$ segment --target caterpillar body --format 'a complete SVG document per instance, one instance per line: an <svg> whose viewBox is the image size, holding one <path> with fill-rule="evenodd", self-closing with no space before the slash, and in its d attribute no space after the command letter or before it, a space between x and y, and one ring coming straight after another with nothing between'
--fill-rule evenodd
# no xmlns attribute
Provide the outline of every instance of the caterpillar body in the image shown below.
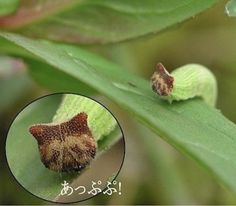
<svg viewBox="0 0 236 206"><path fill-rule="evenodd" d="M205 67L201 65L197 64L190 64L180 67L175 70L170 74L161 63L158 63L154 72L151 78L152 87L153 91L157 93L161 98L167 100L171 103L172 101L176 101L185 100L196 97L201 97L207 104L211 106L215 106L217 97L217 82L215 77L211 71Z"/></svg>

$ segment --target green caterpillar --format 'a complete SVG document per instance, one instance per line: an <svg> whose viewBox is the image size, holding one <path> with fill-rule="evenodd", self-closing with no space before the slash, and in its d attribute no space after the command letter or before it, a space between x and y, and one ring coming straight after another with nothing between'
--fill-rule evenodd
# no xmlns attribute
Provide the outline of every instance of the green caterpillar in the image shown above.
<svg viewBox="0 0 236 206"><path fill-rule="evenodd" d="M171 103L172 101L176 101L185 100L196 97L201 97L207 104L211 106L215 106L217 97L217 84L216 79L212 72L205 67L201 65L197 64L190 64L180 67L175 70L170 74L161 63L158 63L156 69L151 78L152 87L153 91L157 93L161 98L167 100Z"/></svg>

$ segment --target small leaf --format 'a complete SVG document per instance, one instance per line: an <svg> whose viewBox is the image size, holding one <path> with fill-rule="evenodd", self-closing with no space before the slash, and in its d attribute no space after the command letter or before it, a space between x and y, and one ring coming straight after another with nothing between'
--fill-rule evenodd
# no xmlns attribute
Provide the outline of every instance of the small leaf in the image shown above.
<svg viewBox="0 0 236 206"><path fill-rule="evenodd" d="M219 0L171 0L167 1L159 0L137 0L133 1L113 0L88 0L80 1L70 0L66 1L62 0L53 1L47 0L45 1L36 1L30 4L26 1L21 7L15 15L5 18L0 18L0 27L13 30L29 36L44 38L60 41L87 43L101 43L116 42L134 38L141 36L158 32L171 26L186 20L213 6Z"/></svg>
<svg viewBox="0 0 236 206"><path fill-rule="evenodd" d="M230 17L236 17L236 0L231 0L228 2L227 3L225 7L226 14Z"/></svg>

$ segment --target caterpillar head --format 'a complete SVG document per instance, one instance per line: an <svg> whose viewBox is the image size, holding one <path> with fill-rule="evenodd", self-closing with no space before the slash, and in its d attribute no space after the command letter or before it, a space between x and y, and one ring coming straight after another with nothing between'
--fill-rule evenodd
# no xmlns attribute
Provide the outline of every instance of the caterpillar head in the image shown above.
<svg viewBox="0 0 236 206"><path fill-rule="evenodd" d="M168 71L165 68L162 63L158 63L156 67L156 69L153 74L151 78L152 87L153 91L157 93L158 95L163 96L170 96L171 93L173 89L174 77L170 75Z"/></svg>
<svg viewBox="0 0 236 206"><path fill-rule="evenodd" d="M42 124L32 125L28 131L34 136L38 143L38 146L41 159L46 168L59 172L64 172L79 171L86 167L91 161L95 157L97 145L87 124L87 113L81 112L68 121L57 124Z"/></svg>

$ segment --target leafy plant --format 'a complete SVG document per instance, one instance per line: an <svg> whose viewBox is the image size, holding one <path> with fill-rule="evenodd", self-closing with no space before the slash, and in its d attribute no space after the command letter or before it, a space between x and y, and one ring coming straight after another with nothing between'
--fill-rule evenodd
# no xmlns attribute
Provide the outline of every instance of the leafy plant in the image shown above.
<svg viewBox="0 0 236 206"><path fill-rule="evenodd" d="M169 105L159 100L151 90L150 85L148 81L129 73L118 66L97 56L87 52L77 47L66 45L62 45L45 41L31 40L17 35L1 33L2 36L34 54L39 58L63 72L72 76L96 89L106 95L131 112L139 119L143 121L146 125L154 130L161 136L177 148L189 154L192 158L196 159L230 187L235 190L236 188L236 182L232 181L236 170L234 166L234 155L236 151L236 146L231 142L235 139L236 126L228 120L218 111L208 106L200 100L196 99L184 102L180 102Z"/></svg>
<svg viewBox="0 0 236 206"><path fill-rule="evenodd" d="M159 99L151 90L149 80L134 74L122 66L86 50L87 47L49 41L54 40L89 44L115 42L126 40L152 33L158 32L193 16L215 4L217 0L208 0L154 1L148 0L145 5L140 1L102 1L67 1L64 10L59 6L47 3L41 4L38 14L33 18L28 18L16 20L17 14L7 19L0 19L0 25L5 29L11 28L15 33L1 32L1 46L0 51L10 55L22 57L27 64L29 72L41 85L54 91L72 91L87 95L100 93L113 101L123 109L153 131L178 150L190 157L212 174L216 179L236 193L236 147L235 143L236 125L225 117L219 110L210 107L198 98L169 104ZM28 15L32 13L34 5L26 10ZM41 37L49 40L37 40L28 37ZM23 3L18 11L25 8ZM47 13L42 12L48 7Z"/></svg>

